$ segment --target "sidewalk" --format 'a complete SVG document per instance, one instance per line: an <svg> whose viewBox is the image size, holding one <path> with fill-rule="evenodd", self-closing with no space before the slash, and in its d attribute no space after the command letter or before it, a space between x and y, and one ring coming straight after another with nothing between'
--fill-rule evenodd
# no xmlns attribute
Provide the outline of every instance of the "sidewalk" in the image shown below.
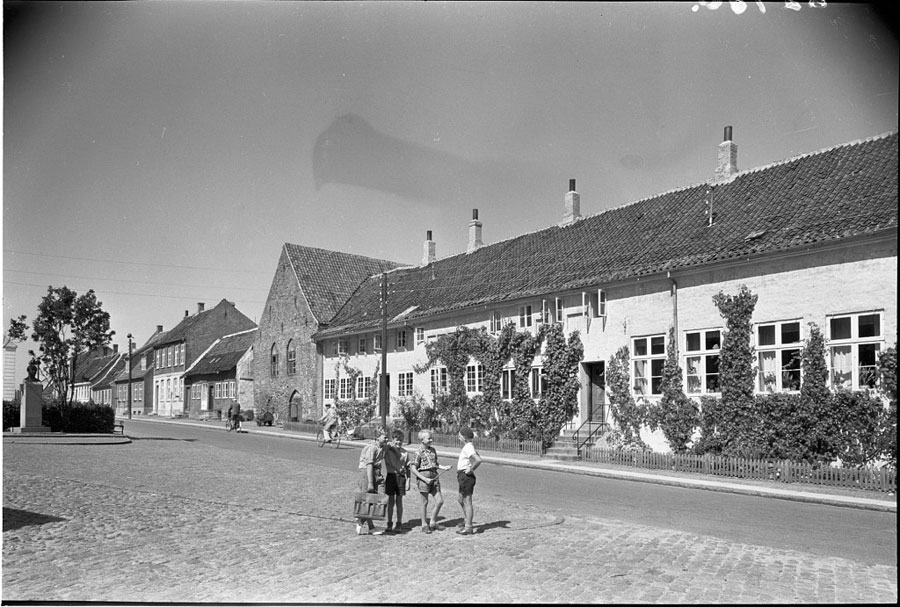
<svg viewBox="0 0 900 607"><path fill-rule="evenodd" d="M567 473L676 486L722 492L863 509L893 512L898 511L896 494L884 494L847 488L797 484L783 484L764 481L741 479L720 480L709 476L678 472L642 469L588 462L572 462L495 452L479 452L486 463L557 471ZM127 442L129 420L125 419L125 435L105 435L102 440L96 435L38 435L4 434L4 442L47 442L73 444L110 444ZM315 441L312 435L287 431L277 427L261 427L247 421L243 426L244 432L287 439ZM171 423L225 431L223 423L149 416L134 419L138 422ZM459 450L443 447L436 447L438 454L444 457L456 457ZM363 447L368 441L345 441L348 446Z"/></svg>

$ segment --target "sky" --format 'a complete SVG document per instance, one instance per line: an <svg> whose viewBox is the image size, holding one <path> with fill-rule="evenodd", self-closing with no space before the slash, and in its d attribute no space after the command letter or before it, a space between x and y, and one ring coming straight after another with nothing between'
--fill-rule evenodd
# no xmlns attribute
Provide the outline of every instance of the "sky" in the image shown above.
<svg viewBox="0 0 900 607"><path fill-rule="evenodd" d="M128 332L141 346L161 324L168 331L201 302L209 309L225 298L258 322L284 242L419 265L427 230L432 230L438 259L465 252L472 209L478 209L486 245L560 223L570 179L575 179L583 216L712 179L725 126L732 126L741 171L898 129L898 43L887 16L870 5L833 3L273 2L3 2L3 190L2 243L4 331L22 313L31 321L48 286L94 291L111 317L115 345L126 352ZM28 341L17 351L17 378L25 373Z"/></svg>

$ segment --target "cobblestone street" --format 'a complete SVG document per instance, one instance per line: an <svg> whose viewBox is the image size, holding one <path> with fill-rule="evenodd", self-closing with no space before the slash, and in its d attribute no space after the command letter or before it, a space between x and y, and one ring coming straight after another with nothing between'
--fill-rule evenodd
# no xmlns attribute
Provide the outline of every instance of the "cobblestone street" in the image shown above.
<svg viewBox="0 0 900 607"><path fill-rule="evenodd" d="M127 446L5 444L3 455L3 601L288 602L472 602L785 603L897 602L897 568L752 545L599 518L576 518L502 500L485 489L475 495L477 535L464 538L453 533L461 515L452 488L445 487L444 522L449 529L428 535L414 529L398 535L356 536L349 512L354 472L299 465L289 460L242 453L237 470L222 467L228 452L188 441L138 440ZM418 497L410 494L406 500L406 518L418 524Z"/></svg>

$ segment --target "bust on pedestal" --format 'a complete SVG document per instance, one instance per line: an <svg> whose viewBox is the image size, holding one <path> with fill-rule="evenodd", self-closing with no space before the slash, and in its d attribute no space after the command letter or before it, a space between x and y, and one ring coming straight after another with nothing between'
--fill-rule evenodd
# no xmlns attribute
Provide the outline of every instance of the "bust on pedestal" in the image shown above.
<svg viewBox="0 0 900 607"><path fill-rule="evenodd" d="M12 429L14 433L30 433L51 432L50 428L42 425L42 401L43 385L37 378L37 366L32 360L27 369L29 375L24 379L20 410L20 427Z"/></svg>

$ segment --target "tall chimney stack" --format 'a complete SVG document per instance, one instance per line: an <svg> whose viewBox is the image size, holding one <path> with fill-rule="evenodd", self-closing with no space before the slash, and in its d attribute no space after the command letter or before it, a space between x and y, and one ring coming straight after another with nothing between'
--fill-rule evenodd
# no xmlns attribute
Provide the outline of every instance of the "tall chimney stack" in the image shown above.
<svg viewBox="0 0 900 607"><path fill-rule="evenodd" d="M157 333L162 333L163 331L163 325L157 325Z"/></svg>
<svg viewBox="0 0 900 607"><path fill-rule="evenodd" d="M426 233L426 239L424 245L424 250L423 254L422 265L426 266L434 262L436 257L436 244L432 238L432 231L428 230Z"/></svg>
<svg viewBox="0 0 900 607"><path fill-rule="evenodd" d="M718 160L715 175L715 179L717 182L726 180L738 172L737 161L737 146L732 140L732 126L726 126L724 130L724 140L718 147Z"/></svg>
<svg viewBox="0 0 900 607"><path fill-rule="evenodd" d="M576 179L569 179L569 191L565 197L565 210L562 225L567 225L573 223L581 218L580 207L580 196L575 190Z"/></svg>
<svg viewBox="0 0 900 607"><path fill-rule="evenodd" d="M469 238L467 250L467 254L475 251L479 248L483 246L482 237L482 223L478 219L478 209L473 209L473 217L469 224Z"/></svg>

